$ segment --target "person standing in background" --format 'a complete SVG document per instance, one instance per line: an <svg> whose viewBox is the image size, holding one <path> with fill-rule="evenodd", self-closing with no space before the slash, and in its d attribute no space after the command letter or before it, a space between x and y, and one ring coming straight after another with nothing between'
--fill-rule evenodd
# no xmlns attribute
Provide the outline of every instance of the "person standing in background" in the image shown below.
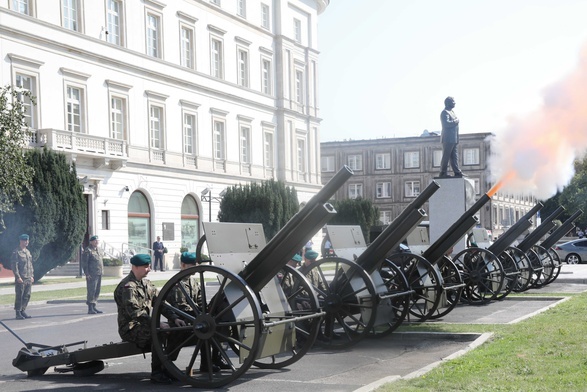
<svg viewBox="0 0 587 392"><path fill-rule="evenodd" d="M103 272L103 259L104 253L98 246L99 239L97 235L90 237L89 246L85 249L81 260L82 268L86 278L87 292L87 296L88 314L99 314L104 312L96 308L98 298L100 294L101 286L101 279Z"/></svg>
<svg viewBox="0 0 587 392"><path fill-rule="evenodd" d="M23 234L19 236L19 247L14 250L11 256L11 267L15 277L15 303L14 307L16 314L16 319L21 320L31 318L25 311L31 296L31 287L34 280L34 272L31 252L27 249L29 242L29 234Z"/></svg>
<svg viewBox="0 0 587 392"><path fill-rule="evenodd" d="M154 271L157 271L159 265L159 271L164 271L163 261L164 249L164 245L161 241L161 237L157 235L157 240L154 242L152 247L154 252L154 263L153 267Z"/></svg>

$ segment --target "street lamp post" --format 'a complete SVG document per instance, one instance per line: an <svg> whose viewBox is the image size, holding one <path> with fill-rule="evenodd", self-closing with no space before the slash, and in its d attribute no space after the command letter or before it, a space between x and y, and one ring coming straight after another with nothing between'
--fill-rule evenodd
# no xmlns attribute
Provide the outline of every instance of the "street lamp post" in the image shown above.
<svg viewBox="0 0 587 392"><path fill-rule="evenodd" d="M205 188L201 193L201 201L206 202L208 202L209 218L209 222L211 222L211 210L212 202L213 200L219 202L220 202L226 193L226 189L220 192L219 196L217 197L213 197L210 188Z"/></svg>

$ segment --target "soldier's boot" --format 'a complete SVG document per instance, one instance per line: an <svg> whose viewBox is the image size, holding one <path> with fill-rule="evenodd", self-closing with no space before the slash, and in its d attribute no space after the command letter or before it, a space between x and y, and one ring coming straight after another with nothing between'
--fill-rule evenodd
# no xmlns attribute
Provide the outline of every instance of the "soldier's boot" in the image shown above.
<svg viewBox="0 0 587 392"><path fill-rule="evenodd" d="M21 312L20 310L20 312L22 316L23 317L27 319L32 317L26 313L25 312L23 309Z"/></svg>
<svg viewBox="0 0 587 392"><path fill-rule="evenodd" d="M21 311L16 310L16 319L21 320L25 318L22 314Z"/></svg>
<svg viewBox="0 0 587 392"><path fill-rule="evenodd" d="M96 304L92 304L92 307L95 313L100 314L101 314L103 313L104 312L96 308Z"/></svg>
<svg viewBox="0 0 587 392"><path fill-rule="evenodd" d="M94 308L93 305L94 304L88 304L88 314L97 314L97 313Z"/></svg>

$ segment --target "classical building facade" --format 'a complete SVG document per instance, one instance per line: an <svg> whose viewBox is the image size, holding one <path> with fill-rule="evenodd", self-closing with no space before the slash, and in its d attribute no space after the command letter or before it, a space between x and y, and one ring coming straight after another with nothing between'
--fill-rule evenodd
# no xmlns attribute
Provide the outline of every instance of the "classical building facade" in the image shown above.
<svg viewBox="0 0 587 392"><path fill-rule="evenodd" d="M342 165L347 165L354 171L354 175L336 195L337 199L362 197L371 200L379 208L381 224L388 224L395 219L416 196L439 174L442 149L439 136L433 133L425 133L419 137L393 138L328 142L321 143L321 164L322 180L325 184ZM462 172L474 183L476 198L489 191L492 185L488 177L488 159L491 154L490 133L461 134L458 147ZM512 195L499 191L479 213L480 225L498 234L515 222L533 207L537 201L532 197Z"/></svg>
<svg viewBox="0 0 587 392"><path fill-rule="evenodd" d="M88 210L88 235L96 234L115 250L146 250L158 234L172 253L183 246L193 249L202 232L202 221L216 220L221 193L228 186L275 178L295 187L301 202L309 199L321 186L317 80L318 68L317 31L318 16L330 3L326 0L0 0L0 76L2 84L31 91L36 98L36 105L26 102L31 147L46 147L66 154L76 165L80 181L84 184Z"/></svg>

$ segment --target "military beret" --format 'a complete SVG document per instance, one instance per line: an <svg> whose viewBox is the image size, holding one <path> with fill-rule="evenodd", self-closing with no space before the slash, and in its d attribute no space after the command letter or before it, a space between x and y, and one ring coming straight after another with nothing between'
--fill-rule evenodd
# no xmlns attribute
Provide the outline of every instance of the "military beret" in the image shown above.
<svg viewBox="0 0 587 392"><path fill-rule="evenodd" d="M89 240L90 241L98 240L100 238L96 235L92 236L91 236Z"/></svg>
<svg viewBox="0 0 587 392"><path fill-rule="evenodd" d="M183 252L180 259L182 263L187 264L195 264L196 262L196 253L194 252Z"/></svg>
<svg viewBox="0 0 587 392"><path fill-rule="evenodd" d="M314 260L315 259L318 257L318 252L317 252L313 250L307 250L305 253L305 257L308 259Z"/></svg>
<svg viewBox="0 0 587 392"><path fill-rule="evenodd" d="M29 240L29 235L27 234L23 234L19 236L19 240Z"/></svg>
<svg viewBox="0 0 587 392"><path fill-rule="evenodd" d="M298 254L297 253L290 259L299 263L302 261L302 257Z"/></svg>
<svg viewBox="0 0 587 392"><path fill-rule="evenodd" d="M142 266L147 265L151 263L151 256L147 254L137 254L132 257L130 261L132 265L138 266Z"/></svg>

